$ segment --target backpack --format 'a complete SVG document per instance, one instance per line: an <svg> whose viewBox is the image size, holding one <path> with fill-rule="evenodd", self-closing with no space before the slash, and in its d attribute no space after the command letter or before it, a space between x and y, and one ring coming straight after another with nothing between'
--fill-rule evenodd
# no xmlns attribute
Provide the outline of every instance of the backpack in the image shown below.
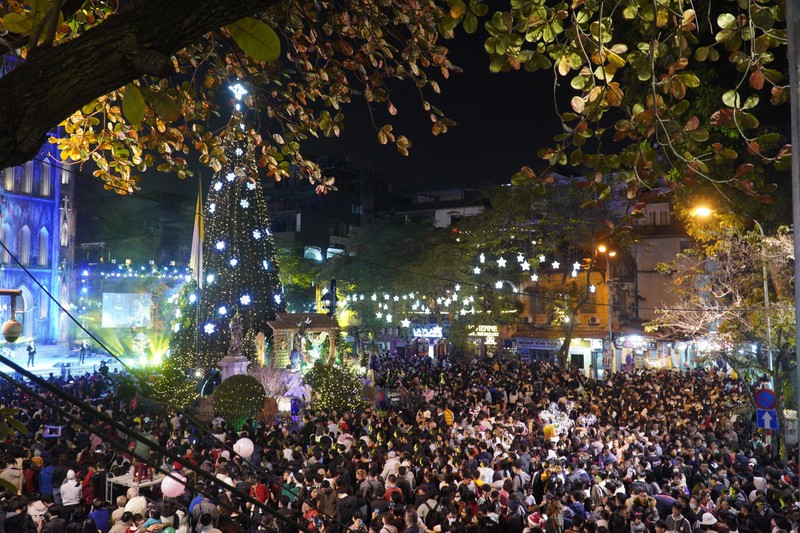
<svg viewBox="0 0 800 533"><path fill-rule="evenodd" d="M424 523L427 528L432 529L435 525L439 525L443 520L443 514L441 511L441 505L437 502L435 506L431 507L427 501L423 503L429 510L425 518Z"/></svg>

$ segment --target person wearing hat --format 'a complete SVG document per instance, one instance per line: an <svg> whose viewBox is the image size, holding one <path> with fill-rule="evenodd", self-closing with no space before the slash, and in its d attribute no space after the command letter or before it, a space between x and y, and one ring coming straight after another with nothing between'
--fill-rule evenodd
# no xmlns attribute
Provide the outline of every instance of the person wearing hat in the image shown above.
<svg viewBox="0 0 800 533"><path fill-rule="evenodd" d="M714 526L716 525L718 521L712 513L707 512L703 514L699 523L702 531L710 531L714 530Z"/></svg>

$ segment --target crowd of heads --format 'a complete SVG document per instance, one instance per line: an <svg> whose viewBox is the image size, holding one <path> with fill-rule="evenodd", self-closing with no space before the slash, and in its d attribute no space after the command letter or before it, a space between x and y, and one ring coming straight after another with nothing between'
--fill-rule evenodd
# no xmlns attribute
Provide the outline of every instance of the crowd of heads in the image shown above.
<svg viewBox="0 0 800 533"><path fill-rule="evenodd" d="M2 388L2 404L19 409L17 418L28 430L5 438L1 478L11 481L18 490L4 494L0 532L60 531L145 532L291 532L298 526L311 531L400 533L404 531L628 533L678 531L797 532L799 520L796 461L781 461L765 435L754 427L745 384L712 368L687 371L637 370L590 378L578 370L561 370L551 364L487 358L467 362L387 355L373 360L368 376L381 393L375 406L356 412L320 411L309 405L296 420L265 424L252 419L235 427L218 417L205 427L178 412L147 408L135 400L136 387L123 376L85 376L63 385L89 408L60 403L93 428L90 432L35 399L10 387ZM162 497L158 484L133 489L106 480L135 471L142 455L164 470L178 470L189 479L187 492L175 498ZM101 410L141 436L125 453L113 445L129 438L92 415ZM231 448L243 436L255 443L251 457L242 459ZM178 462L151 452L158 445L180 458Z"/></svg>

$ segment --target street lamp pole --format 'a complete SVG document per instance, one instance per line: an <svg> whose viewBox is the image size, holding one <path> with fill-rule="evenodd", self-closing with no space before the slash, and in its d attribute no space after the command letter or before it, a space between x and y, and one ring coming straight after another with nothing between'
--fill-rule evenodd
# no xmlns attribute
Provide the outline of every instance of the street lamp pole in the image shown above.
<svg viewBox="0 0 800 533"><path fill-rule="evenodd" d="M613 331L612 324L613 314L612 293L610 284L611 280L610 257L614 256L616 252L610 250L604 245L597 246L597 252L604 254L606 265L606 280L607 306L608 343L608 350L610 358L612 372L618 371L613 341Z"/></svg>
<svg viewBox="0 0 800 533"><path fill-rule="evenodd" d="M761 225L758 221L754 220L753 221L759 231L761 239L761 252L764 301L764 305L766 316L766 330L767 342L768 364L770 383L774 390L774 377L773 379L774 366L771 339L771 324L770 309L769 288L768 273L767 258L765 238L765 234Z"/></svg>

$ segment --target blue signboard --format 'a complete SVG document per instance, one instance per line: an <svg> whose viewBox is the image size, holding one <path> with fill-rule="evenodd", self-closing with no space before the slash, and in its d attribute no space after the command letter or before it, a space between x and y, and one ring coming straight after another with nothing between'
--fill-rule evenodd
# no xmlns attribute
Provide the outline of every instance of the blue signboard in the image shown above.
<svg viewBox="0 0 800 533"><path fill-rule="evenodd" d="M778 429L778 419L777 414L775 410L767 410L759 409L756 411L757 419L757 424L759 429L764 429L773 430Z"/></svg>

